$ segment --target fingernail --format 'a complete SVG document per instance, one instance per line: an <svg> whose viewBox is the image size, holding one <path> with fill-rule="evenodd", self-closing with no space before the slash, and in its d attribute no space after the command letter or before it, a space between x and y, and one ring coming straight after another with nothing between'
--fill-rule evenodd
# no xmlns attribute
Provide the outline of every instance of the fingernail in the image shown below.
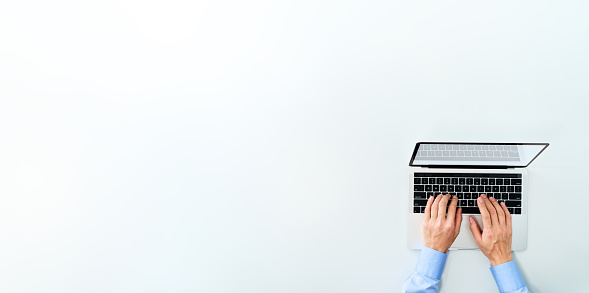
<svg viewBox="0 0 589 293"><path fill-rule="evenodd" d="M486 198L486 195L485 194L481 194L482 199L483 198Z"/></svg>
<svg viewBox="0 0 589 293"><path fill-rule="evenodd" d="M469 217L469 221L470 223L474 223L474 219L471 217Z"/></svg>
<svg viewBox="0 0 589 293"><path fill-rule="evenodd" d="M490 197L489 200L491 201L495 201L494 197Z"/></svg>
<svg viewBox="0 0 589 293"><path fill-rule="evenodd" d="M452 198L456 199L457 197L455 194Z"/></svg>
<svg viewBox="0 0 589 293"><path fill-rule="evenodd" d="M503 202L501 202L500 205L505 206L505 203Z"/></svg>
<svg viewBox="0 0 589 293"><path fill-rule="evenodd" d="M428 200L431 200L435 197L432 196L430 196Z"/></svg>
<svg viewBox="0 0 589 293"><path fill-rule="evenodd" d="M479 203L482 203L483 201L482 197L480 197L477 199Z"/></svg>

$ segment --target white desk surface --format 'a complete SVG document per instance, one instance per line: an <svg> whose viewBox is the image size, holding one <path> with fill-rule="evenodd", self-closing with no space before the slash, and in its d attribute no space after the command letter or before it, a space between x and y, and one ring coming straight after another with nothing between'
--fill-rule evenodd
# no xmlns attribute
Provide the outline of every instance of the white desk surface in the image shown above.
<svg viewBox="0 0 589 293"><path fill-rule="evenodd" d="M416 141L548 142L552 145L530 166L529 249L514 255L529 288L535 292L579 292L586 290L588 270L587 197L584 187L588 181L589 37L588 3L579 1L497 3L443 2L289 1L225 1L15 2L0 9L0 136L0 292L398 292L416 264L418 252L406 249L407 164ZM441 284L441 292L497 292L486 258L478 251L450 252Z"/></svg>

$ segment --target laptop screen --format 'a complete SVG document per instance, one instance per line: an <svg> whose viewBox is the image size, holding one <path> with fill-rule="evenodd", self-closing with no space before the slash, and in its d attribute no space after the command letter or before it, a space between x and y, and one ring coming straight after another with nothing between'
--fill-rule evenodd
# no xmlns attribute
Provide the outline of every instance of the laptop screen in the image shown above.
<svg viewBox="0 0 589 293"><path fill-rule="evenodd" d="M421 142L416 144L409 166L448 167L521 167L526 167L550 144L546 143L457 143L435 142Z"/></svg>

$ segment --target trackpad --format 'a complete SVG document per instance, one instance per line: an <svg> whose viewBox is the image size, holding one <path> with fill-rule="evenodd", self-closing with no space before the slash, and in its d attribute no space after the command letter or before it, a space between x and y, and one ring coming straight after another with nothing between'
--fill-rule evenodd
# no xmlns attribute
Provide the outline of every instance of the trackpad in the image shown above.
<svg viewBox="0 0 589 293"><path fill-rule="evenodd" d="M482 227L482 220L480 215L463 215L463 218L461 226L459 235L451 247L451 249L478 249L478 248L470 230L469 216L474 216L475 220L479 225L479 227Z"/></svg>

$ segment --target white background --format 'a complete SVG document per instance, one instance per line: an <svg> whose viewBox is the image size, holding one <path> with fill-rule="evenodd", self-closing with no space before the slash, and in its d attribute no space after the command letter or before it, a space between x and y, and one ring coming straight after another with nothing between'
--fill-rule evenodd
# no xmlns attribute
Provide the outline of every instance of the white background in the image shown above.
<svg viewBox="0 0 589 293"><path fill-rule="evenodd" d="M406 249L407 166L415 141L547 142L552 144L530 167L529 246L514 257L533 292L579 292L586 290L588 270L586 197L589 95L589 2L583 1L295 1L33 1L2 1L0 16L0 292L398 292L416 264L418 252ZM478 251L450 252L441 284L442 292L497 292L485 257Z"/></svg>

